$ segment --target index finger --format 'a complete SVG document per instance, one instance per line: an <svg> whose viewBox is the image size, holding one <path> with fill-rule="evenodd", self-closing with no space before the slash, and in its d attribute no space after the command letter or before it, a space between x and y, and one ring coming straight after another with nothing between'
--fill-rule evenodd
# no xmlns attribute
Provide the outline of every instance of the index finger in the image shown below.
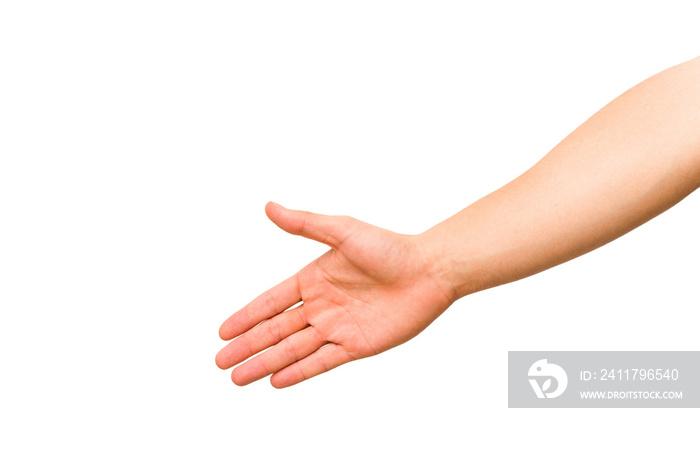
<svg viewBox="0 0 700 466"><path fill-rule="evenodd" d="M219 336L224 340L229 340L243 333L252 328L262 321L282 312L301 301L301 295L298 284L297 274L296 274L265 292L228 318L221 326L219 330Z"/></svg>

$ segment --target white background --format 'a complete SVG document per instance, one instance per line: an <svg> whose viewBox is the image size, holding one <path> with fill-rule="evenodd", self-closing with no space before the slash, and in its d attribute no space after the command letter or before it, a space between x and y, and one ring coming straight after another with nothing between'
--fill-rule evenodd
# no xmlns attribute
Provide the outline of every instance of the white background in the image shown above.
<svg viewBox="0 0 700 466"><path fill-rule="evenodd" d="M698 350L697 277L700 198L697 194L613 244L537 276L461 299L417 339L374 358L355 362L291 388L277 391L265 380L240 389L214 365L220 323L233 312L325 251L325 247L280 231L263 214L268 199L293 208L352 216L403 233L420 233L520 174L608 101L648 76L700 54L697 17L686 2L494 2L400 1L140 2L0 2L0 464L545 464L557 458L564 464L686 464L697 461L697 410L516 410L507 408L507 350Z"/></svg>

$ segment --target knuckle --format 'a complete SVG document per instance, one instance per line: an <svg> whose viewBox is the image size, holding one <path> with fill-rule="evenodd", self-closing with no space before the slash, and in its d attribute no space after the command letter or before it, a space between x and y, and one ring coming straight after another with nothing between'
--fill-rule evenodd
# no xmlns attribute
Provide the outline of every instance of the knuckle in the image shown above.
<svg viewBox="0 0 700 466"><path fill-rule="evenodd" d="M244 355L246 355L246 359L254 354L255 354L254 349L251 342L249 337L247 333L240 338L240 340L244 348Z"/></svg>
<svg viewBox="0 0 700 466"><path fill-rule="evenodd" d="M264 300L263 304L265 309L267 310L271 309L275 309L276 303L276 299L272 293L269 293L264 295Z"/></svg>
<svg viewBox="0 0 700 466"><path fill-rule="evenodd" d="M299 375L298 379L301 381L309 380L310 376L308 376L303 367L301 364L298 364L297 370L298 370Z"/></svg>
<svg viewBox="0 0 700 466"><path fill-rule="evenodd" d="M293 343L292 344L289 340L285 340L283 341L287 344L284 345L284 349L290 361L298 361L299 359L297 351Z"/></svg>
<svg viewBox="0 0 700 466"><path fill-rule="evenodd" d="M269 319L266 324L266 328L269 333L274 341L278 341L281 340L281 331L279 323L277 317Z"/></svg>

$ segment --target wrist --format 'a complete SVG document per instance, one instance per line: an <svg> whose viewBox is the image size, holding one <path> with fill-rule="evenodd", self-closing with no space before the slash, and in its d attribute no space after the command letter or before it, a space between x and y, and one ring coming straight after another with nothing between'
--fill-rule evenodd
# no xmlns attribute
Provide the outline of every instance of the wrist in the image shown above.
<svg viewBox="0 0 700 466"><path fill-rule="evenodd" d="M486 262L479 259L479 254L471 249L465 241L457 241L451 236L447 226L440 224L416 236L419 249L428 273L443 291L451 302L455 301L467 295L495 286L494 281L487 269L481 265Z"/></svg>
<svg viewBox="0 0 700 466"><path fill-rule="evenodd" d="M459 291L459 285L455 270L457 266L454 256L449 253L448 241L438 232L431 229L414 237L416 241L417 246L425 271L446 296L450 303L453 303L465 295Z"/></svg>

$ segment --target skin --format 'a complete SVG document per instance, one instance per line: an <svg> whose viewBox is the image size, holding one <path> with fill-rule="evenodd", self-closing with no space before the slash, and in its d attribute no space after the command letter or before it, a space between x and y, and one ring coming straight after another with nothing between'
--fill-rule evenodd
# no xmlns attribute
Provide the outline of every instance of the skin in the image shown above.
<svg viewBox="0 0 700 466"><path fill-rule="evenodd" d="M651 77L611 102L568 136L533 167L513 181L420 235L402 235L344 216L329 216L287 209L271 202L265 206L266 215L282 230L327 244L331 249L285 281L267 291L227 319L219 330L220 338L232 341L216 355L216 364L224 370L236 366L231 375L233 382L242 386L272 374L271 385L280 388L293 385L353 360L372 356L403 343L420 333L455 301L474 292L521 279L581 255L615 239L673 206L700 186L700 56Z"/></svg>

